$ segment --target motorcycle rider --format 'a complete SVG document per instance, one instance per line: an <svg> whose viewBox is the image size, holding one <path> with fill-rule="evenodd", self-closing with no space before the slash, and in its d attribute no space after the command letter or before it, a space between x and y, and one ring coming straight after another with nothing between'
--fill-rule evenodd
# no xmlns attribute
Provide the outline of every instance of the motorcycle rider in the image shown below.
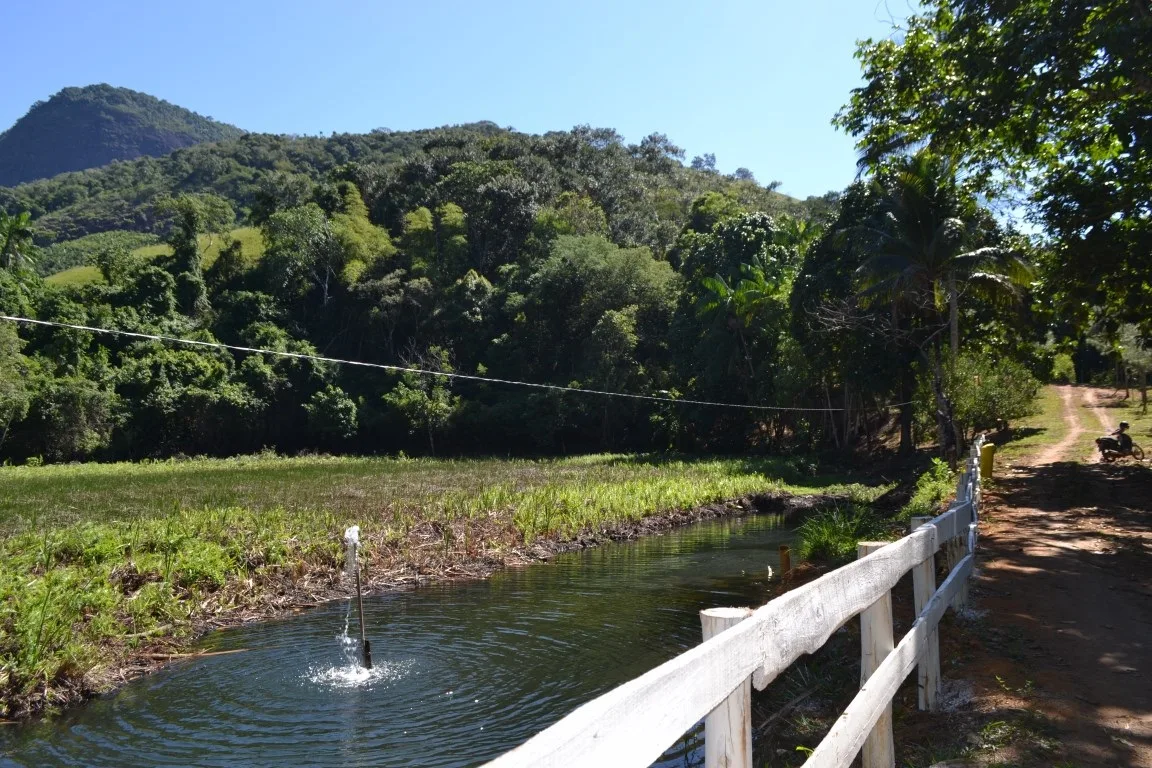
<svg viewBox="0 0 1152 768"><path fill-rule="evenodd" d="M1126 454L1131 452L1133 444L1133 440L1127 432L1129 428L1129 423L1125 421L1121 421L1117 430L1110 434L1115 437L1121 452Z"/></svg>

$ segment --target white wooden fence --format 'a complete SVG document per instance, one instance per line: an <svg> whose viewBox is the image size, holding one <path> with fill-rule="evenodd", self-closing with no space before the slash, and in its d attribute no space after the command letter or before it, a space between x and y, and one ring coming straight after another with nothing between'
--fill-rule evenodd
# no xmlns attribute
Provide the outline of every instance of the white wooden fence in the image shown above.
<svg viewBox="0 0 1152 768"><path fill-rule="evenodd" d="M702 612L704 643L585 704L517 748L487 764L487 768L645 768L704 717L706 768L751 768L750 683L762 690L801 655L816 652L839 627L861 614L862 667L860 691L804 764L811 768L847 767L861 751L865 768L894 767L891 702L899 686L918 664L920 708L934 710L941 679L937 625L949 605L958 608L965 604L976 544L980 493L979 438L967 460L958 485L956 500L942 516L914 520L912 533L897 541L860 544L860 559L786 593L757 609L713 609ZM913 573L916 621L898 644L894 643L890 591L910 569ZM938 589L935 584L935 555L942 550L950 572Z"/></svg>

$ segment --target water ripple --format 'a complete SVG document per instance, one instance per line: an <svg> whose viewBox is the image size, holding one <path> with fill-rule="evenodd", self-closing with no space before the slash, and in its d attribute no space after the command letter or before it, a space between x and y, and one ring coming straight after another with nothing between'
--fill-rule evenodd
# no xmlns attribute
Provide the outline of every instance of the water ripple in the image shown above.
<svg viewBox="0 0 1152 768"><path fill-rule="evenodd" d="M0 730L0 766L313 766L467 766L480 764L515 746L581 704L699 642L699 608L759 602L778 546L790 536L771 517L706 523L666 535L559 557L551 564L502 572L485 582L437 586L365 600L367 634L373 645L374 669L364 671L357 662L358 641L348 637L349 604L328 605L293 618L214 634L204 644L210 650L247 650L179 664L53 720ZM701 738L695 730L671 748L664 761L680 766L697 762Z"/></svg>

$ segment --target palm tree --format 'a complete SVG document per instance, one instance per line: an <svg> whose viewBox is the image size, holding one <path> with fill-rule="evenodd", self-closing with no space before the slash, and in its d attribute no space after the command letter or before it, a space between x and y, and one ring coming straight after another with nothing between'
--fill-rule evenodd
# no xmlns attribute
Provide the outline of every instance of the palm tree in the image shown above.
<svg viewBox="0 0 1152 768"><path fill-rule="evenodd" d="M899 159L886 182L876 178L873 183L882 202L880 217L873 225L861 228L875 244L872 253L857 270L864 299L884 297L925 315L942 314L947 308L951 350L954 357L959 351L959 296L968 291L992 298L1017 297L1021 285L1032 275L1031 267L1012 250L998 245L982 245L975 204L959 192L954 165L925 149Z"/></svg>
<svg viewBox="0 0 1152 768"><path fill-rule="evenodd" d="M0 209L0 268L13 269L27 265L32 262L27 250L33 240L33 230L30 223L30 213L25 211L13 216Z"/></svg>
<svg viewBox="0 0 1152 768"><path fill-rule="evenodd" d="M879 212L871 224L858 228L856 233L868 241L870 254L857 270L860 300L867 303L883 300L891 303L894 330L912 344L933 370L933 386L937 407L937 424L941 450L956 446L951 404L944 392L939 339L947 326L954 360L959 350L959 299L964 292L982 293L992 298L1015 297L1021 284L1031 273L1030 267L1008 248L984 244L978 225L978 207L959 189L954 164L924 149L895 159L887 171L878 173L872 184L880 203Z"/></svg>
<svg viewBox="0 0 1152 768"><path fill-rule="evenodd" d="M773 303L778 302L781 295L787 295L786 289L771 283L761 267L741 264L742 277L737 281L728 282L722 275L702 279L700 283L705 292L698 300L697 315L702 318L710 317L723 318L729 329L735 332L749 372L750 380L755 378L755 365L752 358L748 337L750 331L757 331L765 321Z"/></svg>

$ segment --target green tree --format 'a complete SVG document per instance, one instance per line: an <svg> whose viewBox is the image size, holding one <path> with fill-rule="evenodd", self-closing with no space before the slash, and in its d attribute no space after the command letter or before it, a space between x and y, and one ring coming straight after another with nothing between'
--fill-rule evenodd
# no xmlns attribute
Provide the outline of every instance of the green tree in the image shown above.
<svg viewBox="0 0 1152 768"><path fill-rule="evenodd" d="M1117 351L1124 365L1136 373L1138 386L1141 394L1141 413L1147 413L1148 401L1147 393L1148 387L1148 376L1152 368L1152 351L1147 348L1139 328L1134 323L1125 323L1120 326L1117 333Z"/></svg>
<svg viewBox="0 0 1152 768"><path fill-rule="evenodd" d="M32 262L30 252L34 231L31 225L31 214L26 211L14 215L10 215L0 207L0 267L10 270L29 266Z"/></svg>
<svg viewBox="0 0 1152 768"><path fill-rule="evenodd" d="M1021 260L1004 249L972 242L978 235L973 223L977 213L974 201L959 189L952 165L924 149L879 171L874 182L880 203L875 220L850 234L867 238L867 257L857 271L862 303L880 302L893 308L889 330L897 344L911 346L932 372L939 446L943 452L958 449L952 406L944 388L940 333L951 327L952 350L959 350L958 307L961 286L1013 294L1017 281L1029 272Z"/></svg>
<svg viewBox="0 0 1152 768"><path fill-rule="evenodd" d="M961 441L971 440L978 432L994 428L1001 419L1004 423L1031 415L1035 412L1036 396L1041 384L1021 364L1009 359L997 359L983 352L965 351L944 367L944 389L953 405L955 419ZM921 430L926 426L924 415L932 413L935 396L929 379L922 377L917 394Z"/></svg>
<svg viewBox="0 0 1152 768"><path fill-rule="evenodd" d="M959 300L963 292L1016 296L1032 269L1007 247L987 244L976 219L980 214L973 200L959 189L953 166L924 149L911 156L899 159L874 181L884 206L876 223L856 231L870 237L873 252L858 270L865 296L879 295L918 312L947 311L952 355L959 353Z"/></svg>
<svg viewBox="0 0 1152 768"><path fill-rule="evenodd" d="M1146 2L1126 0L1023 0L1007 3L984 0L929 0L894 39L862 41L857 52L867 80L837 117L837 123L857 137L860 150L874 158L924 142L938 155L955 158L967 185L990 195L1022 191L1059 246L1050 264L1054 300L1086 322L1080 307L1107 305L1135 320L1147 315L1152 262L1146 257L1152 246L1152 155L1147 116L1152 113L1152 15Z"/></svg>
<svg viewBox="0 0 1152 768"><path fill-rule="evenodd" d="M12 424L21 420L27 415L31 397L28 381L29 374L27 361L21 353L23 344L16 332L16 327L9 323L0 322L0 448L2 448Z"/></svg>
<svg viewBox="0 0 1152 768"><path fill-rule="evenodd" d="M331 444L337 444L354 436L358 430L357 404L338 387L329 384L323 389L316 391L304 405L311 428L320 435L323 440Z"/></svg>
<svg viewBox="0 0 1152 768"><path fill-rule="evenodd" d="M377 260L391 258L396 250L386 230L372 224L359 192L353 184L341 184L342 200L341 209L330 217L333 234L340 247L341 264L339 277L342 285L346 287L355 284Z"/></svg>
<svg viewBox="0 0 1152 768"><path fill-rule="evenodd" d="M549 242L559 235L608 235L608 223L604 212L590 197L572 192L563 192L553 205L543 208L538 212L534 226L534 233L544 241Z"/></svg>
<svg viewBox="0 0 1152 768"><path fill-rule="evenodd" d="M113 430L120 419L120 401L110 388L84 377L41 375L34 386L27 417L20 427L20 451L25 456L41 456L50 461L89 460L110 445Z"/></svg>
<svg viewBox="0 0 1152 768"><path fill-rule="evenodd" d="M343 264L343 253L339 242L328 218L320 207L313 202L304 206L272 214L262 227L266 248L260 263L260 270L270 291L287 302L298 302L314 291L319 292L320 306L327 306L337 288Z"/></svg>
<svg viewBox="0 0 1152 768"><path fill-rule="evenodd" d="M876 407L895 400L909 402L916 387L909 348L893 344L890 336L876 329L887 329L891 318L890 307L860 305L856 297L858 289L857 270L868 255L866 238L843 235L874 222L880 211L881 197L874 185L856 181L839 198L836 216L824 233L807 252L796 276L790 298L791 311L790 330L816 375L810 377L825 388L825 406L834 402L842 408L840 423L829 431L846 448L868 440L880 423L870 416ZM913 406L902 406L900 417L901 449L913 450Z"/></svg>
<svg viewBox="0 0 1152 768"><path fill-rule="evenodd" d="M451 380L442 376L409 373L403 375L393 390L382 396L385 404L395 409L407 422L411 432L423 431L427 434L430 452L435 455L435 435L446 427L461 405L461 398L451 393ZM451 374L452 368L447 350L433 346L424 355L409 356L405 366Z"/></svg>
<svg viewBox="0 0 1152 768"><path fill-rule="evenodd" d="M703 318L717 318L729 329L734 332L739 340L750 383L756 376L756 365L749 344L749 336L767 333L777 333L780 329L781 319L787 309L786 303L790 285L770 283L761 267L744 264L741 269L742 275L738 281L728 282L720 275L700 280L703 292L697 302L697 312Z"/></svg>
<svg viewBox="0 0 1152 768"><path fill-rule="evenodd" d="M213 194L184 194L161 200L156 206L156 214L167 226L166 242L171 246L173 252L168 265L177 282L177 297L180 311L189 316L203 315L210 307L202 270L203 252L200 239L202 235L210 237L224 233L234 224L235 215L229 201Z"/></svg>

